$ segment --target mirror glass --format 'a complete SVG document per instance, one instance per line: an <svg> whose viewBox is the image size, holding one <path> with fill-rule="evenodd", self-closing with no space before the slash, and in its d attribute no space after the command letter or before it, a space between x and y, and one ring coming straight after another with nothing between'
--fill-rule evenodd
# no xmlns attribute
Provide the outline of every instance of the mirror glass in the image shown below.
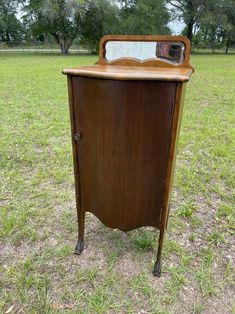
<svg viewBox="0 0 235 314"><path fill-rule="evenodd" d="M183 43L179 42L149 42L127 41L108 41L105 46L106 52L106 61L112 61L123 58L132 58L137 59L140 61L144 61L150 59L154 59L165 60L168 62L175 64L181 64L184 58L184 52L185 48Z"/></svg>

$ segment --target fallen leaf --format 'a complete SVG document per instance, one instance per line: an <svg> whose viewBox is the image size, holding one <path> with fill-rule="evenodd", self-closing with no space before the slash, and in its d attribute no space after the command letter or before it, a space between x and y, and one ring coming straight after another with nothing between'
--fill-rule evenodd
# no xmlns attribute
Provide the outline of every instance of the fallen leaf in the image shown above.
<svg viewBox="0 0 235 314"><path fill-rule="evenodd" d="M14 309L15 305L12 305L12 307L11 305L5 313L6 314L10 313L13 309Z"/></svg>

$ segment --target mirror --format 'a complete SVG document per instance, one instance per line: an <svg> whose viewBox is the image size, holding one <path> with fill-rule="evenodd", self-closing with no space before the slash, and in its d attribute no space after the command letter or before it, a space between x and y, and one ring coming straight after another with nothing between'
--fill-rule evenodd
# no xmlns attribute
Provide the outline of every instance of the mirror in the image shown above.
<svg viewBox="0 0 235 314"><path fill-rule="evenodd" d="M105 46L106 54L106 60L110 62L116 60L123 58L132 58L136 59L140 61L145 61L150 59L161 60L175 64L181 64L184 58L184 54L185 48L184 44L181 42L151 42L129 41L108 41Z"/></svg>

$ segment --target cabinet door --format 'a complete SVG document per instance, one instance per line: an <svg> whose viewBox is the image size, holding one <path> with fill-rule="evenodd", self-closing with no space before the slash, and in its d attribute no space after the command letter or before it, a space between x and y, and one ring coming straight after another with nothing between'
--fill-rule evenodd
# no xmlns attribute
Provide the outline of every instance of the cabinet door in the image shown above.
<svg viewBox="0 0 235 314"><path fill-rule="evenodd" d="M153 226L159 228L163 198L163 191L169 153L170 138L176 88L176 83L172 82L148 81L124 81L97 79L93 78L73 77L73 95L76 131L81 132L81 138L78 143L80 192L81 196L81 207L86 211L94 213L103 223L109 227L127 231L142 226Z"/></svg>

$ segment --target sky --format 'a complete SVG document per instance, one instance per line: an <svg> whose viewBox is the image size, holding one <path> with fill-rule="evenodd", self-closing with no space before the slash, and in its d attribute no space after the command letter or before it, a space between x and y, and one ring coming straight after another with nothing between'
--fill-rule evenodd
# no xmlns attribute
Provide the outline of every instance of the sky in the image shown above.
<svg viewBox="0 0 235 314"><path fill-rule="evenodd" d="M168 22L168 26L169 26L171 30L173 35L177 35L181 34L181 33L185 26L184 22L178 20L174 20L176 21L173 21L169 23Z"/></svg>

